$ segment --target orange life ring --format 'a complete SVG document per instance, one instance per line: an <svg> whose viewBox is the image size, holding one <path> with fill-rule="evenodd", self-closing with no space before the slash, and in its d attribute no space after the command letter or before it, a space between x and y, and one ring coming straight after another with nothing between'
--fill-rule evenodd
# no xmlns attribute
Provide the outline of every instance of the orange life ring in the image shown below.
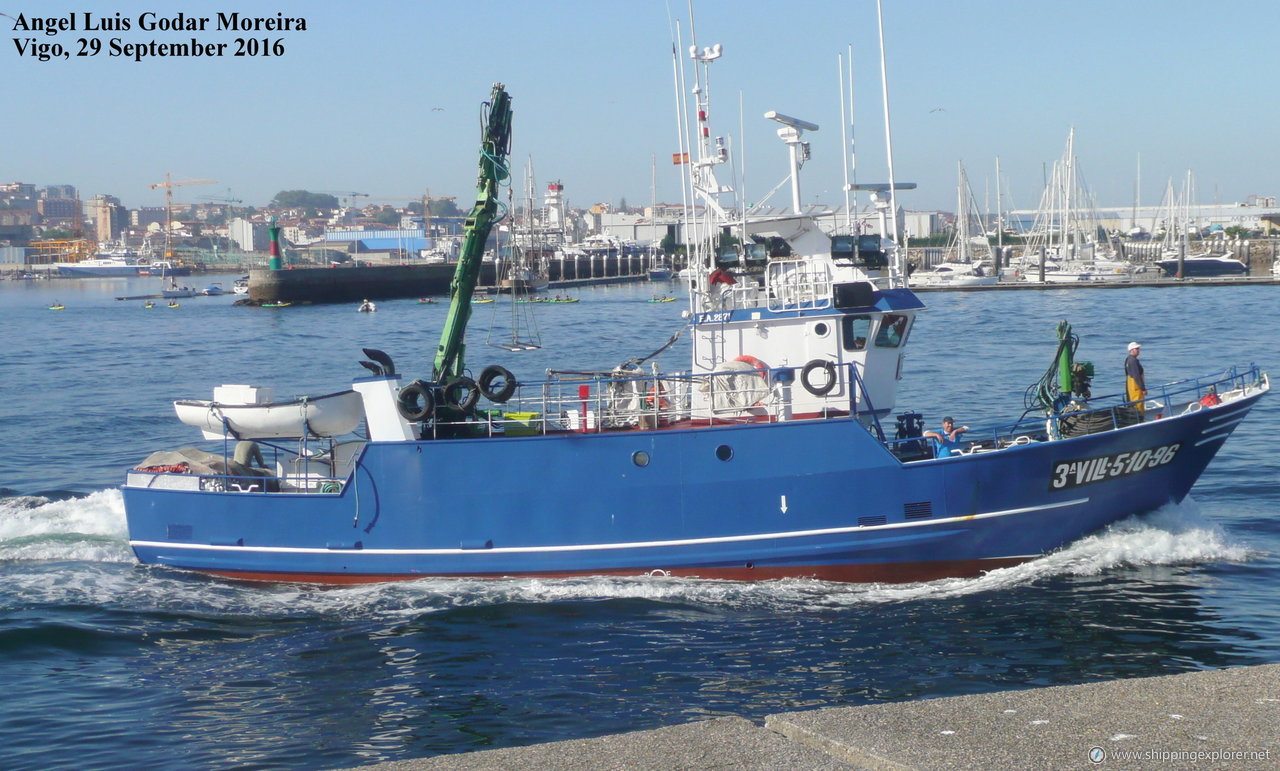
<svg viewBox="0 0 1280 771"><path fill-rule="evenodd" d="M756 369L758 374L763 378L768 379L768 374L770 369L767 364L755 357L750 355L741 355L734 358L734 361L744 362L750 365Z"/></svg>
<svg viewBox="0 0 1280 771"><path fill-rule="evenodd" d="M644 400L645 409L654 409L655 405L660 409L668 409L669 403L665 396L665 387L660 383L655 383L649 390Z"/></svg>

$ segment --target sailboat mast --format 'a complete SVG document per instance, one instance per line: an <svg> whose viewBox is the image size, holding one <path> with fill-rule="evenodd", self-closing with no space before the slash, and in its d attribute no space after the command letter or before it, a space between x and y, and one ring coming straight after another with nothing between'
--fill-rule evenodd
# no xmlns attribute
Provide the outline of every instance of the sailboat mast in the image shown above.
<svg viewBox="0 0 1280 771"><path fill-rule="evenodd" d="M1075 159L1074 152L1074 126L1069 133L1067 151L1064 161L1063 203L1061 244L1062 252L1059 256L1065 260L1074 257L1074 246L1078 246L1078 236L1074 236L1075 224L1072 214L1072 202L1073 196Z"/></svg>
<svg viewBox="0 0 1280 771"><path fill-rule="evenodd" d="M1131 228L1138 228L1137 220L1138 212L1140 206L1141 178L1141 155L1139 151L1137 155L1137 160L1134 193L1134 202Z"/></svg>
<svg viewBox="0 0 1280 771"><path fill-rule="evenodd" d="M962 162L958 161L957 210L956 238L957 242L956 258L958 262L969 262L967 243L967 219L965 190L967 185Z"/></svg>
<svg viewBox="0 0 1280 771"><path fill-rule="evenodd" d="M838 72L840 80L842 161L844 176L844 202L847 232L851 234L855 233L853 204L857 197L851 179L851 174L856 181L856 176L851 168L856 161L853 150L853 109L852 48L851 43L848 48L848 106L846 112L845 89L845 77L846 65L838 53Z"/></svg>
<svg viewBox="0 0 1280 771"><path fill-rule="evenodd" d="M882 0L877 0L878 35L879 39L884 119L888 177L892 240L898 245L899 240L892 143L889 96L887 81L887 67L885 51ZM897 272L901 275L902 271L901 259L901 252L894 250L898 256Z"/></svg>
<svg viewBox="0 0 1280 771"><path fill-rule="evenodd" d="M1003 255L1003 217L1001 183L1001 169L999 156L996 156L995 162L996 172L996 201L997 215L996 220L997 244L998 254Z"/></svg>

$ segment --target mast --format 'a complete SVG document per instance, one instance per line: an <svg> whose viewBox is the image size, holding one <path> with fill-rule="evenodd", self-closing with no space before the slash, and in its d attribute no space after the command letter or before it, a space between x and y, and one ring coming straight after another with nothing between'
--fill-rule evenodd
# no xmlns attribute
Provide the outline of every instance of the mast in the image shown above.
<svg viewBox="0 0 1280 771"><path fill-rule="evenodd" d="M1075 221L1072 208L1075 160L1074 151L1074 125L1069 132L1066 155L1064 159L1063 178L1063 204L1061 220L1060 248L1060 259L1075 259L1078 243L1078 237L1075 233Z"/></svg>
<svg viewBox="0 0 1280 771"><path fill-rule="evenodd" d="M997 244L998 253L1003 258L1003 218L1001 182L1000 174L1001 174L999 155L995 158L996 172L996 180L997 216L996 220Z"/></svg>
<svg viewBox="0 0 1280 771"><path fill-rule="evenodd" d="M958 217L956 233L957 244L956 261L966 263L970 262L968 243L969 236L967 203L967 181L962 161L957 161L958 174L957 197L957 213Z"/></svg>
<svg viewBox="0 0 1280 771"><path fill-rule="evenodd" d="M845 102L845 77L846 65L838 54L838 68L840 81L842 162L844 174L844 201L846 216L846 228L851 235L855 233L855 223L856 193L853 186L856 181L856 159L855 150L852 55L852 44L848 48L848 108Z"/></svg>
<svg viewBox="0 0 1280 771"><path fill-rule="evenodd" d="M889 204L892 223L892 239L895 244L899 244L896 198L894 193L895 183L892 144L892 134L890 124L889 96L887 82L887 67L885 51L882 4L881 0L877 0L877 13L882 86L887 163L889 190ZM898 258L897 273L903 274L900 252Z"/></svg>
<svg viewBox="0 0 1280 771"><path fill-rule="evenodd" d="M1140 205L1141 183L1141 155L1139 151L1137 158L1134 195L1134 204L1133 208L1131 229L1136 229L1138 226L1137 222L1138 212Z"/></svg>
<svg viewBox="0 0 1280 771"><path fill-rule="evenodd" d="M461 376L464 368L465 333L471 312L471 300L479 277L485 244L492 227L497 220L498 186L510 176L506 161L510 150L512 114L509 97L502 83L494 83L489 101L487 116L483 124L476 201L464 224L464 241L450 289L450 306L434 362L433 379L441 384Z"/></svg>

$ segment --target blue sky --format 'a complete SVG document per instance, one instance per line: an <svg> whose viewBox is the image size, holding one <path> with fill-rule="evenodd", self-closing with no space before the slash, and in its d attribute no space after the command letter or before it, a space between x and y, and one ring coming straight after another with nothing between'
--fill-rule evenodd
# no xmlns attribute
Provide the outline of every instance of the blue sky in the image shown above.
<svg viewBox="0 0 1280 771"><path fill-rule="evenodd" d="M675 19L689 41L688 3L560 0L554 3L341 2L213 3L196 0L145 4L123 0L0 0L0 13L47 17L89 11L136 20L144 11L212 17L219 11L305 17L307 31L252 35L284 38L280 57L129 60L102 55L42 62L18 53L12 41L0 41L6 110L0 120L0 181L75 184L84 197L111 193L130 206L158 205L164 198L147 187L171 171L176 179L213 178L218 184L177 189L176 201L228 195L259 206L281 189L367 192L373 199L452 194L465 203L474 190L480 106L495 80L506 83L516 109L513 153L517 191L531 158L539 187L559 178L572 206L651 200L651 160L657 158L657 199L679 201L671 51ZM1157 204L1167 179L1194 170L1199 203L1233 202L1252 194L1276 194L1275 106L1269 86L1277 61L1274 31L1280 8L1273 1L1102 0L884 0L896 177L921 186L899 199L908 209L954 209L956 161L964 161L978 202L995 201L995 157L1000 155L1008 206L1035 208L1046 165L1061 155L1071 125L1084 174L1102 206L1133 204L1136 167L1141 155L1143 203ZM746 198L756 200L787 174L786 153L763 113L772 109L820 124L804 174L803 201L839 204L842 181L837 55L853 46L859 182L883 181L885 164L874 0L818 0L790 5L758 0L701 0L695 7L698 43L722 43L725 56L712 67L713 133L733 136L746 155ZM35 38L77 50L76 38L92 34L104 40L231 42L236 32L170 33L140 31L120 33L67 32ZM9 18L0 17L4 38L24 38ZM785 205L785 189L771 200Z"/></svg>

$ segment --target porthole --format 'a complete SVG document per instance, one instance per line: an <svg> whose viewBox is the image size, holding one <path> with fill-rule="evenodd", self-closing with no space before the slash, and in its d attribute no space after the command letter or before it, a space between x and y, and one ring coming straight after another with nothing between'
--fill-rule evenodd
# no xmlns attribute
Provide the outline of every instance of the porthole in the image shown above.
<svg viewBox="0 0 1280 771"><path fill-rule="evenodd" d="M733 456L733 451L731 447L727 445L721 445L716 448L716 457L723 461L729 461Z"/></svg>
<svg viewBox="0 0 1280 771"><path fill-rule="evenodd" d="M829 333L830 329L828 325L822 321L814 325L812 329L816 336L822 338L826 337Z"/></svg>
<svg viewBox="0 0 1280 771"><path fill-rule="evenodd" d="M644 467L648 465L650 461L650 457L648 453L644 451L637 451L633 453L632 458L634 464L639 467Z"/></svg>

